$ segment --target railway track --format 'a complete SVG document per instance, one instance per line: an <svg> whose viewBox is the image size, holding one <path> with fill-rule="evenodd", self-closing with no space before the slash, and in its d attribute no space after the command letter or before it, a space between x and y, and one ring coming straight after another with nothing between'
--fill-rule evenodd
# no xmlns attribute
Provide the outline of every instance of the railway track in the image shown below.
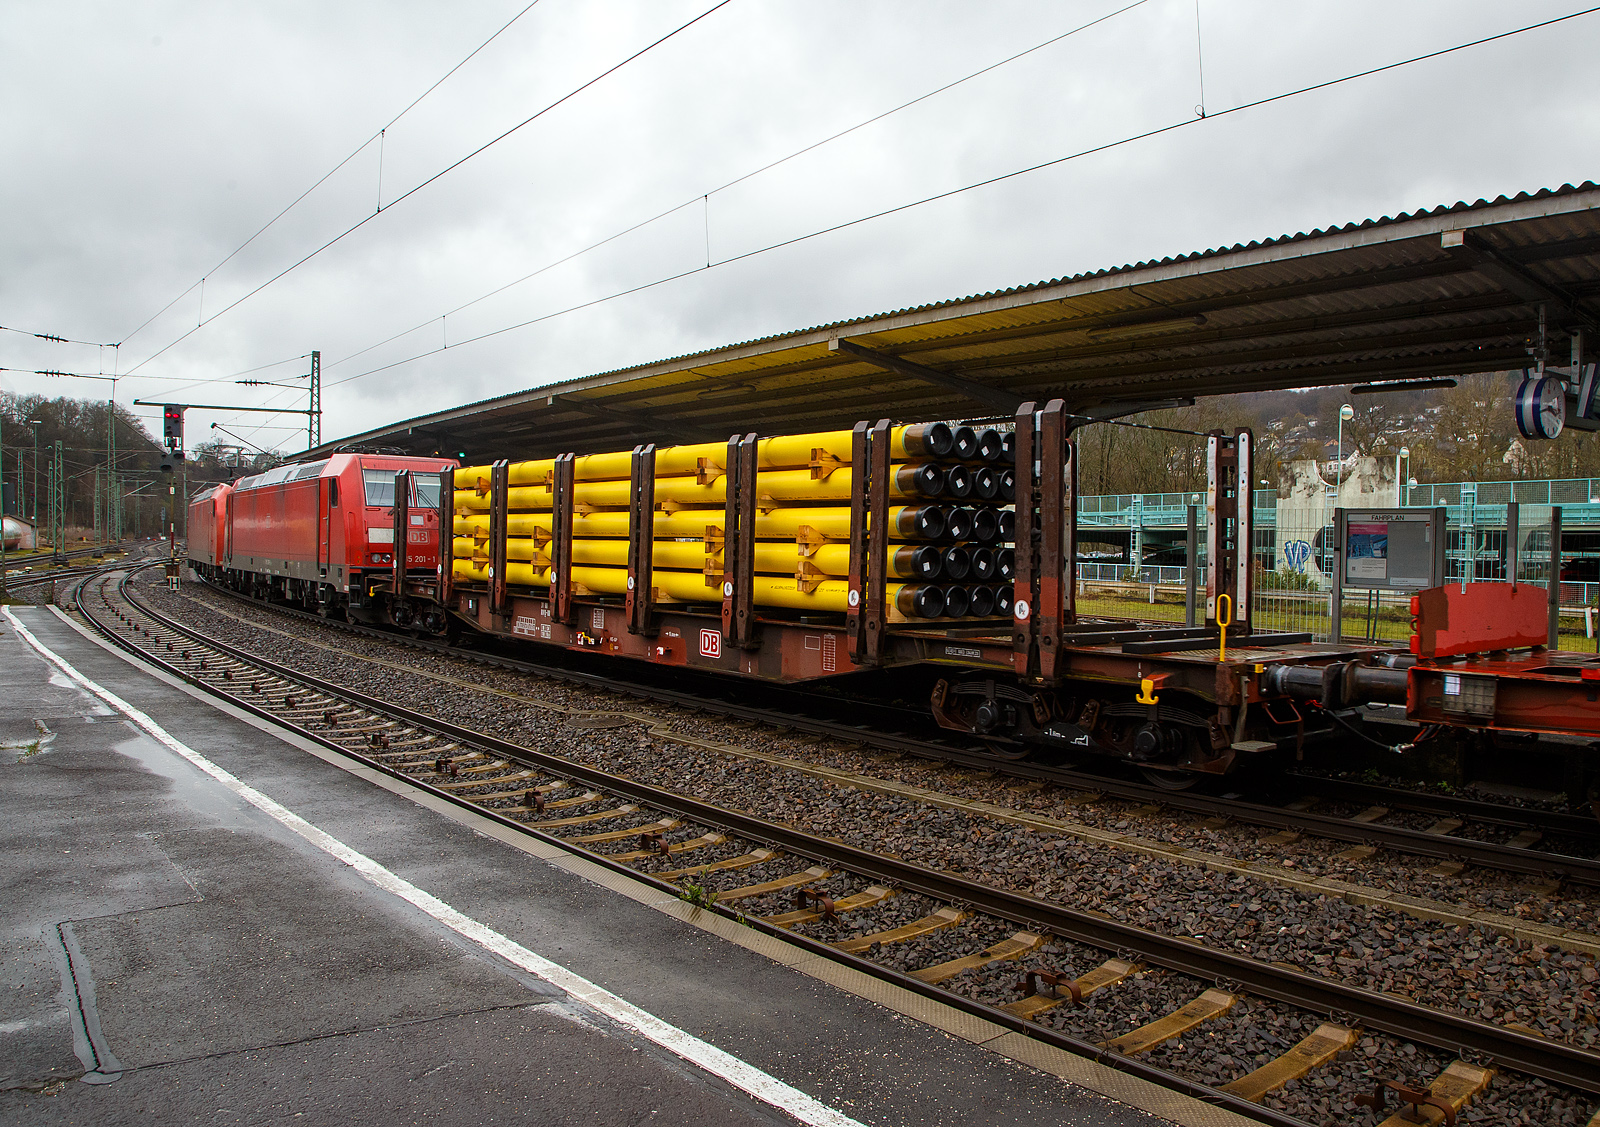
<svg viewBox="0 0 1600 1127"><path fill-rule="evenodd" d="M55 584L80 579L106 569L126 567L145 553L142 548L129 549L131 557L107 563L99 563L74 567L59 567L35 573L29 572L5 575L5 583L8 590L14 590L46 583ZM86 550L68 555L84 555L90 553ZM120 546L109 550L121 550Z"/></svg>
<svg viewBox="0 0 1600 1127"><path fill-rule="evenodd" d="M1298 792L1286 800L1175 791L1096 772L1036 762L1000 760L986 749L952 741L921 712L763 684L763 705L734 698L726 681L681 687L641 680L635 667L624 677L515 657L491 650L466 649L254 600L220 587L212 590L300 619L434 653L445 653L491 666L833 740L1065 788L1086 795L1271 830L1267 845L1289 845L1302 838L1327 840L1351 847L1342 856L1360 861L1382 849L1434 862L1439 876L1455 876L1468 866L1600 888L1600 822L1593 817L1309 777L1294 779Z"/></svg>
<svg viewBox="0 0 1600 1127"><path fill-rule="evenodd" d="M413 711L255 657L162 615L129 590L125 574L83 579L77 600L84 615L110 639L188 681L423 790L655 884L670 892L995 1022L1271 1123L1298 1124L1306 1120L1260 1104L1375 1039L1402 1045L1436 1074L1385 1077L1370 1099L1397 1108L1396 1093L1452 1118L1490 1083L1488 1064L1590 1094L1600 1092L1600 1056L1575 1046L1118 921L641 783ZM1184 1066L1182 1045L1222 1030L1243 1037L1252 1011L1287 1011L1303 1037L1243 1074L1209 1085ZM963 930L989 943L977 952L931 962L906 956ZM630 724L615 713L588 711L566 718L575 733ZM1179 1003L1159 1014L1147 1013L1152 996Z"/></svg>
<svg viewBox="0 0 1600 1127"><path fill-rule="evenodd" d="M36 565L52 566L57 563L85 556L101 556L108 553L121 552L130 550L129 545L148 543L147 541L120 541L113 544L100 544L60 553L19 555L9 552L3 566L9 582L11 573L30 568Z"/></svg>

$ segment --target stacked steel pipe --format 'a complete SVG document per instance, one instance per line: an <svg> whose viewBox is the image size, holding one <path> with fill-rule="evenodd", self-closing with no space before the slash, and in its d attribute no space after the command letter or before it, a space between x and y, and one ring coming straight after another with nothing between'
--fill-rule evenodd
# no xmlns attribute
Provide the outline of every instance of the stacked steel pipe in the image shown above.
<svg viewBox="0 0 1600 1127"><path fill-rule="evenodd" d="M1010 433L931 423L892 428L887 600L904 618L975 617L1010 614L1014 491ZM757 442L753 603L758 606L837 614L847 606L853 482L851 430L764 438ZM654 449L651 585L653 603L718 604L722 599L729 444L707 443ZM627 595L636 450L578 456L573 461L572 584L577 597ZM510 463L506 501L506 582L514 588L547 588L551 585L556 459ZM487 582L491 576L491 467L462 467L455 472L453 574L457 582Z"/></svg>

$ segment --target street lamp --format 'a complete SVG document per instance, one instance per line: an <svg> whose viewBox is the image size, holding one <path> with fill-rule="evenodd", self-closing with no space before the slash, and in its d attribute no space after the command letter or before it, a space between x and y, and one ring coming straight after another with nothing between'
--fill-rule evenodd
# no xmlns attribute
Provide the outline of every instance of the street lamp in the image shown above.
<svg viewBox="0 0 1600 1127"><path fill-rule="evenodd" d="M1409 462L1410 452L1408 447L1402 446L1397 453L1395 466L1396 486L1396 506L1399 507L1403 505L1402 483L1404 480L1401 475L1401 460L1405 459L1407 476L1409 476Z"/></svg>
<svg viewBox="0 0 1600 1127"><path fill-rule="evenodd" d="M1342 478L1343 459L1342 452L1342 430L1343 422L1352 419L1354 415L1353 407L1348 403L1341 406L1339 413L1338 432L1338 459L1336 464L1334 489L1336 498Z"/></svg>

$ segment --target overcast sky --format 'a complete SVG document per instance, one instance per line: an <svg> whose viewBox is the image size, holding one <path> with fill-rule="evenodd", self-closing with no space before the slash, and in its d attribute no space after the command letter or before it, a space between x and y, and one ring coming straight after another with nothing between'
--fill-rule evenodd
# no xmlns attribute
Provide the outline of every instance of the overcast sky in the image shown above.
<svg viewBox="0 0 1600 1127"><path fill-rule="evenodd" d="M988 0L984 3L734 0L399 203L403 193L711 7L716 0L541 0L239 254L219 263L522 10L528 1L461 3L5 3L0 34L0 326L123 345L116 351L0 333L0 367L122 373L117 398L303 407L304 391L236 386L236 377L295 383L306 359L239 377L236 372L322 350L326 439L455 404L815 324L1230 243L1587 179L1597 172L1599 14L1258 108L1210 117L1246 102L1579 10L1578 0L1198 0L1179 0L1151 0L719 192L760 167L1125 6L1129 0ZM994 176L1197 117L1203 60L1206 121L721 266L725 259ZM304 449L303 417L191 413L190 445L215 436L214 421L262 446ZM49 395L105 396L110 384L0 372L0 388ZM462 310L475 299L679 204L682 210ZM231 304L363 218L361 228L225 313ZM688 276L570 313L569 308L688 271ZM536 321L472 344L469 337Z"/></svg>

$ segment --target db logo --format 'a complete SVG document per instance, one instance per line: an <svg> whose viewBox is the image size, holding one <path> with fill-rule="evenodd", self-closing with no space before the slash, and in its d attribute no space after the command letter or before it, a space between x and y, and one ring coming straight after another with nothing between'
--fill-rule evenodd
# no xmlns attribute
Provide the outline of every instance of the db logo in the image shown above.
<svg viewBox="0 0 1600 1127"><path fill-rule="evenodd" d="M701 629L699 637L699 652L701 656L712 658L720 658L721 634L719 630L709 629Z"/></svg>

